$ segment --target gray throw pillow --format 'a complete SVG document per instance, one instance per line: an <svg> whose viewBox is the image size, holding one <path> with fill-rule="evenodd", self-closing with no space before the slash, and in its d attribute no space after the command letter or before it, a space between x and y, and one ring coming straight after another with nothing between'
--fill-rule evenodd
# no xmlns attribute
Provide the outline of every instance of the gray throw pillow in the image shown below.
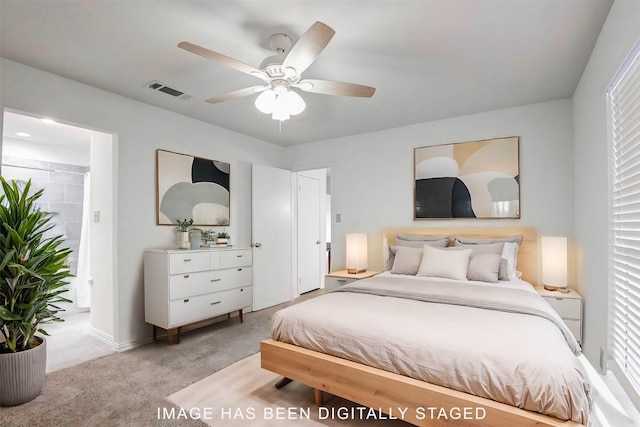
<svg viewBox="0 0 640 427"><path fill-rule="evenodd" d="M467 279L472 280L495 283L499 281L499 271L502 258L500 254L485 253L473 255L473 252L469 262L467 273Z"/></svg>
<svg viewBox="0 0 640 427"><path fill-rule="evenodd" d="M391 273L395 274L416 275L419 269L423 254L423 248L403 247L397 247Z"/></svg>

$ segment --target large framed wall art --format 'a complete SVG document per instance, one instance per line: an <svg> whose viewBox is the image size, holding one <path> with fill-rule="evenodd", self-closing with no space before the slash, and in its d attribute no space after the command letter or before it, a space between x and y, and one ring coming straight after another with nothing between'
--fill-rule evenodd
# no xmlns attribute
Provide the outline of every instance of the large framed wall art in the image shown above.
<svg viewBox="0 0 640 427"><path fill-rule="evenodd" d="M479 218L486 219L509 218L520 218L519 141L519 137L502 138L424 147L414 148L414 219L455 218Z"/></svg>
<svg viewBox="0 0 640 427"><path fill-rule="evenodd" d="M156 153L157 209L157 225L176 225L178 220L193 218L195 225L206 226L229 225L230 213L230 164L222 162L158 149Z"/></svg>

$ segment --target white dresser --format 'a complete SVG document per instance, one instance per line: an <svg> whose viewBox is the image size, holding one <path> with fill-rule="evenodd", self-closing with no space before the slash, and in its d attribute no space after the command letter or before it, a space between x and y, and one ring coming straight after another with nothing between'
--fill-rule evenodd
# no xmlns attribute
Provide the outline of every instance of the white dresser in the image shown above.
<svg viewBox="0 0 640 427"><path fill-rule="evenodd" d="M183 326L218 316L238 311L242 323L242 309L250 307L252 303L252 249L235 248L225 248L190 250L168 249L155 249L144 251L144 279L145 321L153 326L153 339L157 339L157 327L166 330L168 343L173 344L173 331L177 329L177 342L179 342Z"/></svg>
<svg viewBox="0 0 640 427"><path fill-rule="evenodd" d="M565 293L558 291L548 291L542 286L535 286L536 290L552 307L560 316L571 331L578 342L581 343L582 339L582 298L577 292L571 289L567 289Z"/></svg>

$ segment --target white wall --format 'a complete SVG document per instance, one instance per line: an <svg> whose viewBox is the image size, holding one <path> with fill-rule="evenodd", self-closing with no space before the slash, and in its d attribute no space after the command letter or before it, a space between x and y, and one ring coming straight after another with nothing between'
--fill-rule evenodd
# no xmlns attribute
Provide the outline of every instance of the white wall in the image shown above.
<svg viewBox="0 0 640 427"><path fill-rule="evenodd" d="M573 97L574 123L574 175L575 189L574 204L575 216L574 235L578 248L578 291L584 296L584 327L583 352L594 366L599 366L600 348L606 349L607 334L608 288L608 211L609 207L608 188L608 147L605 90L624 59L640 35L640 1L616 0L612 7L593 52Z"/></svg>
<svg viewBox="0 0 640 427"><path fill-rule="evenodd" d="M572 189L573 161L572 143L573 139L571 101L567 99L454 118L292 147L288 149L292 169L299 170L320 167L331 167L333 225L332 232L332 270L344 269L344 235L348 232L364 232L368 234L370 271L382 269L382 228L387 227L493 226L510 225L536 226L539 234L569 235L572 231L573 201ZM520 135L521 211L521 220L427 220L413 221L413 149L417 147L486 139ZM336 223L334 216L341 213L342 223Z"/></svg>
<svg viewBox="0 0 640 427"><path fill-rule="evenodd" d="M115 161L117 157L117 139L112 135L93 131L90 142L91 175L90 182L90 214L89 240L91 256L89 260L92 282L90 290L91 308L90 312L91 324L91 330L108 342L113 342L119 345L117 324L118 314L117 300L118 290L115 286L118 268L117 259L117 211L118 207L117 188L117 165ZM95 212L99 212L99 222L94 216Z"/></svg>
<svg viewBox="0 0 640 427"><path fill-rule="evenodd" d="M144 324L142 266L143 252L145 248L173 246L175 234L172 227L156 225L155 149L162 149L220 160L231 164L231 225L228 229L238 245L249 245L251 236L250 213L251 162L280 167L284 166L284 149L280 147L95 88L8 60L0 58L0 86L1 90L0 107L22 111L85 127L93 128L117 135L117 191L119 207L117 214L117 251L116 300L119 308L114 335L117 345L124 347L150 335L149 325Z"/></svg>

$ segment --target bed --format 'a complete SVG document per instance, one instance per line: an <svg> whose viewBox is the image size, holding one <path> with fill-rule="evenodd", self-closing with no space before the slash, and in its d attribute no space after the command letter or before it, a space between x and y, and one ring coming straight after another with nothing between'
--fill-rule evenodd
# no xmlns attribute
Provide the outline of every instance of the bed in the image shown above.
<svg viewBox="0 0 640 427"><path fill-rule="evenodd" d="M424 257L436 257L432 269L474 253L476 259L485 259L482 252L492 244L481 239L522 236L518 244L517 271L521 274L496 282L459 280L446 277L423 277L388 272L344 286L340 290L282 310L274 315L273 338L261 343L261 367L310 386L316 390L316 403L322 404L322 392L328 392L382 412L402 412L402 419L416 425L447 425L457 416L457 424L474 426L531 425L576 426L587 424L591 403L589 384L577 358L580 348L562 321L528 284L537 282L537 238L535 229L527 227L502 228L385 229L383 235L384 257L397 256L394 267L415 268L414 264L402 265L411 250L399 249L404 243L395 240L399 236L414 241L413 248L425 245L419 236L434 241L445 235L450 242L460 235L462 243L454 251L424 247ZM449 257L444 261L436 258L440 255Z"/></svg>

